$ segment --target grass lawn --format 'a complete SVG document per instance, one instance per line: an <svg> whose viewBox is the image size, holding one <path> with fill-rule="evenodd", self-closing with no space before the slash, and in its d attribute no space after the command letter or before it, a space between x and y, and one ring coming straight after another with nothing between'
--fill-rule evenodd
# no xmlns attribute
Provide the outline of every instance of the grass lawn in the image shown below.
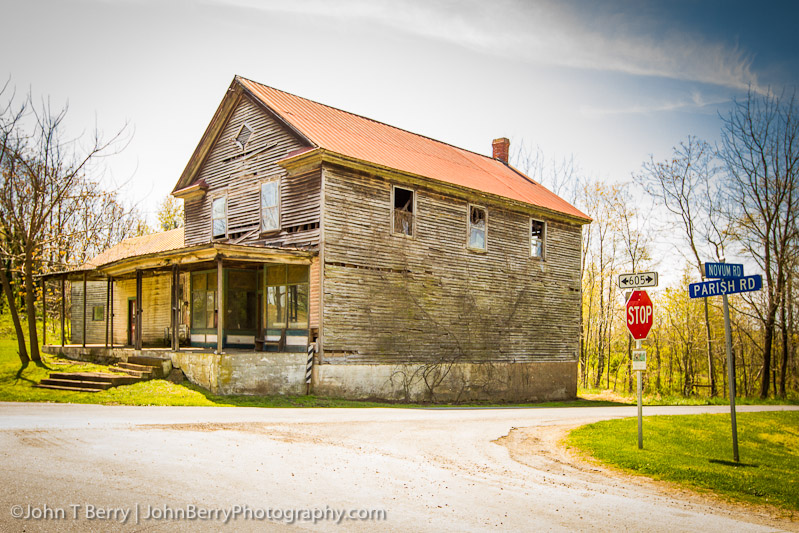
<svg viewBox="0 0 799 533"><path fill-rule="evenodd" d="M799 411L785 412L737 413L740 464L732 462L730 415L652 416L643 419L644 450L637 449L637 418L632 418L599 422L573 430L567 438L566 443L599 460L627 471L658 479L681 483L703 491L711 491L731 498L757 504L769 504L793 511L799 511Z"/></svg>
<svg viewBox="0 0 799 533"><path fill-rule="evenodd" d="M62 372L109 371L106 366L74 361L42 353L43 360L41 364L30 363L23 370L18 357L16 340L0 336L0 401L79 403L88 403L112 405L157 405L212 406L281 407L393 407L416 408L447 407L447 404L426 405L362 401L310 396L220 396L187 382L175 384L163 379L156 379L113 388L95 393L63 391L37 388L33 386L52 372L58 371ZM573 407L619 405L613 401L577 399L573 401L524 404L539 407ZM486 407L508 405L483 403L459 405Z"/></svg>

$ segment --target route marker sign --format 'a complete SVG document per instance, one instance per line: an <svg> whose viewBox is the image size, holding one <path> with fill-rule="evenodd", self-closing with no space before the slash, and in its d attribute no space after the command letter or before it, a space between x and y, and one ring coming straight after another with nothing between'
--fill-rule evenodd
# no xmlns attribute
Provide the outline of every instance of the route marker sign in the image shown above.
<svg viewBox="0 0 799 533"><path fill-rule="evenodd" d="M632 371L646 371L646 350L634 350L632 353Z"/></svg>
<svg viewBox="0 0 799 533"><path fill-rule="evenodd" d="M743 264L719 263L705 263L705 277L710 278L740 278L744 276Z"/></svg>
<svg viewBox="0 0 799 533"><path fill-rule="evenodd" d="M746 292L757 291L762 289L762 275L753 275L749 276L715 279L705 282L693 283L689 285L689 298L700 298L712 296L719 296L737 293Z"/></svg>
<svg viewBox="0 0 799 533"><path fill-rule="evenodd" d="M646 291L640 290L635 290L627 302L626 307L627 327L634 339L638 340L642 340L646 338L653 324L653 304Z"/></svg>
<svg viewBox="0 0 799 533"><path fill-rule="evenodd" d="M642 272L640 273L627 273L619 275L619 287L622 289L649 287L654 287L658 285L658 272Z"/></svg>

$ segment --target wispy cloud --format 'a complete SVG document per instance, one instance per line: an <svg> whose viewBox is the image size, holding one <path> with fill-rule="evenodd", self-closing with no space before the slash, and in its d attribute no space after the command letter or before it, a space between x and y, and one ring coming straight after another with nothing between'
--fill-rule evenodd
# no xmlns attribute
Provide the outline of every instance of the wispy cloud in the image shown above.
<svg viewBox="0 0 799 533"><path fill-rule="evenodd" d="M269 11L328 17L344 22L358 19L479 51L544 65L622 73L637 76L653 76L738 89L752 88L761 91L756 73L752 69L753 56L745 50L674 28L664 28L657 18L624 11L621 7L637 4L620 4L615 12L609 9L599 15L584 8L585 4L547 0L535 2L516 0L471 1L437 0L418 2L395 0L349 0L333 2L321 0L298 0L265 3L260 0L210 0L211 2Z"/></svg>
<svg viewBox="0 0 799 533"><path fill-rule="evenodd" d="M581 106L579 110L582 115L591 118L602 118L617 115L650 114L655 113L680 111L701 112L704 108L716 113L716 106L730 102L730 97L722 96L715 98L707 98L697 89L684 96L672 97L666 100L658 99L652 99L652 103L646 103L636 102L629 105L623 105L615 107L600 107L588 105Z"/></svg>

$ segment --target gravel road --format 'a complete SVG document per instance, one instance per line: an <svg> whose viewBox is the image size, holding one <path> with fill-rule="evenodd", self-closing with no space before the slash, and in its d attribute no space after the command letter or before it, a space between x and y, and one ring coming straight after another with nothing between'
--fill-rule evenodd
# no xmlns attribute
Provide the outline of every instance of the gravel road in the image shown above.
<svg viewBox="0 0 799 533"><path fill-rule="evenodd" d="M757 509L734 506L638 478L616 474L577 461L555 444L567 428L596 420L636 415L635 407L466 409L282 409L102 406L92 405L0 403L0 531L252 531L256 530L373 531L717 531L726 533L750 531L799 531L799 523ZM645 407L645 415L726 412L724 407ZM776 408L741 406L740 412Z"/></svg>

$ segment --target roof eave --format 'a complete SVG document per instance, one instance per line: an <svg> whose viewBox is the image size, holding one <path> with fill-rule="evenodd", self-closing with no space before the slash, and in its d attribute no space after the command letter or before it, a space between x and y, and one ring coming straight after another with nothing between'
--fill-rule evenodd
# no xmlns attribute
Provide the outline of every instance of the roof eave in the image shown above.
<svg viewBox="0 0 799 533"><path fill-rule="evenodd" d="M568 223L582 225L592 222L589 217L584 218L548 208L475 189L450 183L426 176L407 172L368 161L355 158L320 148L304 152L279 160L278 164L291 173L299 173L326 163L345 167L372 174L378 174L395 176L406 181L419 182L427 186L431 186L443 192L455 193L459 195L472 196L478 194L495 202L507 205L516 209L521 209L527 211L533 210Z"/></svg>
<svg viewBox="0 0 799 533"><path fill-rule="evenodd" d="M223 258L242 261L255 261L266 262L273 261L294 264L310 264L311 260L316 254L312 251L296 249L254 247L246 245L237 245L225 243L207 243L198 245L126 258L122 259L99 266L96 270L110 276L116 277L132 273L138 270L150 270L164 268L174 265L183 265L214 260L219 256Z"/></svg>

